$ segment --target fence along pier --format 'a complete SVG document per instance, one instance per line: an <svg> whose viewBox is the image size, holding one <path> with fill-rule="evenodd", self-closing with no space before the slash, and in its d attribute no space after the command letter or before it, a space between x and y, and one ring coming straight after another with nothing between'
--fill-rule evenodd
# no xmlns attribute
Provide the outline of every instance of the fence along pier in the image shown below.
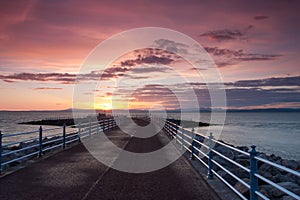
<svg viewBox="0 0 300 200"><path fill-rule="evenodd" d="M173 123L172 120L167 120L163 127L163 133L170 138L180 151L184 150L188 152L190 159L199 161L208 169L207 178L210 179L216 178L220 180L242 199L249 199L239 191L219 174L215 169L217 167L221 169L247 188L250 194L249 200L266 199L270 199L259 191L259 181L263 181L275 188L296 199L300 199L300 197L295 193L270 180L258 173L258 162L264 163L298 177L300 177L299 172L260 157L255 146L251 146L251 151L247 152L214 139L213 134L207 136L203 134L194 132L194 129L190 130L181 125ZM76 127L63 125L63 126L44 130L42 126L37 130L29 132L3 135L0 131L0 166L1 173L5 173L8 168L30 158L42 157L56 149L64 149L74 143L80 144L52 156L56 163L50 163L54 166L48 165L50 171L53 166L54 170L57 166L70 165L68 158L73 151L79 153L76 151L85 152L83 146L80 142L96 134L106 134L110 136L118 134L122 135L121 131L117 128L117 124L122 123L125 118L120 117L115 119L111 118L98 121L88 121L77 125ZM52 159L51 157L48 159L42 160L26 168L8 176L0 179L0 187L5 188L9 186L5 185L1 186L11 177L19 179L25 176L23 172L25 171L35 177L34 171L37 170L42 174L43 169L35 169L35 167ZM250 167L244 165L239 163L218 151L214 148L214 144L220 145L246 157L249 159ZM216 155L248 173L250 182L246 182L233 172L214 159ZM3 143L3 140L11 137L15 137L37 133L38 137L15 142ZM128 135L123 138L124 141L116 141L121 143L125 141L129 148L141 148L137 145L142 141L134 142ZM204 187L208 192L209 198L218 199L216 194L201 179L199 187ZM118 185L121 180L117 180L115 171L106 169L103 173L107 176L107 171L112 171L112 181L115 177L116 182L109 183L110 185L114 184ZM163 123L163 120L158 117L151 116L151 120L158 124ZM71 173L79 173L78 176L81 176L79 172L84 163L75 163L79 166ZM10 194L6 192L6 195L14 195L21 190L16 183L12 188L18 188ZM125 180L134 186L135 185L128 180L128 176L132 176L137 179L134 175L122 174ZM148 118L143 117L134 119L143 123L147 123ZM193 188L198 191L190 192L191 198L195 192L205 196L200 192L201 188ZM106 168L97 163L94 170ZM87 179L94 181L92 173ZM195 185L192 180L192 183L180 183L188 185ZM13 149L17 144L23 147ZM84 157L91 157L86 151ZM88 191L98 190L90 187ZM91 163L96 162L91 158L89 158ZM183 177L184 173L176 176ZM100 195L105 191L98 191ZM152 181L146 180L145 184ZM182 186L185 191L187 186ZM99 185L101 181L97 179ZM90 193L88 196L94 196ZM71 192L75 187L70 189ZM188 174L191 172L184 172ZM181 163L179 165L185 165Z"/></svg>

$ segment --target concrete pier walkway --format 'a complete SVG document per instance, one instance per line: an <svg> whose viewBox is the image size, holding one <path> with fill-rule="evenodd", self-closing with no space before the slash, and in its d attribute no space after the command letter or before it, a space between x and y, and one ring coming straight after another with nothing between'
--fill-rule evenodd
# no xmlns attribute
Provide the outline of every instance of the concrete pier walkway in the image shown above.
<svg viewBox="0 0 300 200"><path fill-rule="evenodd" d="M103 164L96 160L85 148L83 144L79 144L75 146L34 163L27 167L0 179L0 199L7 200L13 199L32 200L45 200L49 199L60 200L76 200L117 199L128 199L132 200L137 199L141 200L146 199L164 199L168 200L177 199L185 199L214 200L219 198L216 194L183 156L170 165L157 171L137 174L118 171ZM168 139L163 132L146 139L131 137L123 133L119 130L115 130L107 134L108 138L118 146L132 152L149 152L161 148ZM140 121L137 123L144 123Z"/></svg>

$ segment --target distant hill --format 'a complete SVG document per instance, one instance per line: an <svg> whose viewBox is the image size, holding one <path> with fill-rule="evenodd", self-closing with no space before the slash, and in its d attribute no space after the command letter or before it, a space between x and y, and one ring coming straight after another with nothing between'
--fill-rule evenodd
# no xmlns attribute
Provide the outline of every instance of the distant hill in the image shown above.
<svg viewBox="0 0 300 200"><path fill-rule="evenodd" d="M266 108L264 109L227 109L226 112L300 112L300 108ZM170 110L167 112L171 113L186 112L211 112L212 110L208 108L204 108L199 110L196 110L188 109L181 111L177 109L173 110ZM219 109L213 110L217 112L219 111L223 111L225 110Z"/></svg>
<svg viewBox="0 0 300 200"><path fill-rule="evenodd" d="M246 110L232 109L226 111L228 112L300 112L300 108L268 108L264 109L252 109Z"/></svg>

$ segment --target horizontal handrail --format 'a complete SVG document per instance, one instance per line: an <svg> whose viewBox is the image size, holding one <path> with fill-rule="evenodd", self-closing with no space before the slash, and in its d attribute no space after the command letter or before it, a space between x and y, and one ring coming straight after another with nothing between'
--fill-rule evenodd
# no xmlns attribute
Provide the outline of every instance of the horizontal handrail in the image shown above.
<svg viewBox="0 0 300 200"><path fill-rule="evenodd" d="M31 156L39 154L38 153L38 151L31 153L23 156L21 157L16 158L3 163L1 163L1 167L2 166L15 162L23 159Z"/></svg>
<svg viewBox="0 0 300 200"><path fill-rule="evenodd" d="M245 155L248 156L250 156L250 153L246 152L231 146L217 140L212 139L212 141L217 143L230 149Z"/></svg>
<svg viewBox="0 0 300 200"><path fill-rule="evenodd" d="M270 165L277 168L287 172L295 175L299 177L300 177L300 172L298 172L289 168L286 167L278 164L276 163L274 163L263 158L257 156L255 157L254 158L260 161Z"/></svg>
<svg viewBox="0 0 300 200"><path fill-rule="evenodd" d="M195 134L202 137L206 139L209 139L209 137L203 134L196 132Z"/></svg>
<svg viewBox="0 0 300 200"><path fill-rule="evenodd" d="M245 168L244 166L229 158L223 155L219 152L213 149L211 151L215 153L223 158L228 161L244 170L249 173L250 173L250 168L249 170L246 166Z"/></svg>
<svg viewBox="0 0 300 200"><path fill-rule="evenodd" d="M264 177L258 173L257 162L258 161L262 162L279 169L297 176L300 177L300 172L294 170L279 164L270 161L263 158L259 157L255 149L255 146L251 146L252 150L250 153L229 145L221 141L214 139L212 135L208 136L196 132L188 130L170 121L166 121L163 130L175 140L174 144L178 144L180 149L184 148L191 154L191 158L195 158L203 164L209 171L209 177L213 174L219 178L223 182L241 198L244 199L248 199L242 194L233 186L214 170L213 167L215 165L250 190L250 200L257 200L259 197L265 200L270 199L260 192L258 186L258 179L260 179L266 183L280 190L286 194L297 199L300 199L298 195L288 190L276 183ZM224 155L220 152L213 148L214 144L220 145L238 153L244 155L248 157L250 165L250 169L234 160ZM235 166L249 173L250 185L231 171L229 170L217 161L213 159L214 154L218 155L221 158L229 162ZM200 154L209 160L207 164L201 157L197 155ZM206 148L207 152L203 152L196 144ZM205 142L210 144L205 144L199 140L196 136L202 137ZM160 119L156 119L156 122L160 123Z"/></svg>
<svg viewBox="0 0 300 200"><path fill-rule="evenodd" d="M205 153L196 147L193 148L196 150L204 156L204 157L209 158L209 156Z"/></svg>
<svg viewBox="0 0 300 200"><path fill-rule="evenodd" d="M6 147L16 145L23 143L29 142L32 141L39 139L37 138L32 138L28 139L20 141L15 142L7 143L2 144L2 147Z"/></svg>
<svg viewBox="0 0 300 200"><path fill-rule="evenodd" d="M264 195L260 192L259 191L255 191L256 194L260 197L265 200L271 200L269 198Z"/></svg>
<svg viewBox="0 0 300 200"><path fill-rule="evenodd" d="M46 151L59 147L63 146L62 145L61 143L59 144L45 148L42 150L43 152Z"/></svg>
<svg viewBox="0 0 300 200"><path fill-rule="evenodd" d="M235 188L227 181L220 175L216 172L217 171L212 170L213 174L219 178L219 180L220 180L224 183L232 190L242 199L245 200L249 200L243 195Z"/></svg>
<svg viewBox="0 0 300 200"><path fill-rule="evenodd" d="M193 142L195 142L203 146L207 149L209 149L209 146L208 146L202 142L201 142L198 140L193 140Z"/></svg>
<svg viewBox="0 0 300 200"><path fill-rule="evenodd" d="M246 187L249 189L250 189L250 185L248 184L237 176L235 175L231 172L216 161L214 160L211 161L224 171L232 177L234 178L241 183Z"/></svg>
<svg viewBox="0 0 300 200"><path fill-rule="evenodd" d="M79 142L83 139L90 136L101 133L110 131L117 126L117 123L122 123L123 118L118 117L116 122L114 118L105 119L98 121L94 121L82 122L81 124L65 126L65 125L53 128L49 128L43 129L42 126L37 130L26 132L10 134L5 134L3 135L0 130L0 173L2 173L4 166L9 167L9 164L23 160L23 159L37 155L40 157L45 153L53 149L64 148L68 145L74 142ZM38 133L40 136L28 139L19 141L10 142L6 144L3 144L2 138L6 138L28 134ZM11 158L7 157L6 158L10 159L3 162L2 158L9 155L15 155ZM26 152L26 150L33 149L34 147L36 151L32 153L30 152ZM6 149L7 151L3 152L4 148L14 148L14 144L18 149ZM24 147L20 146L21 143L27 143L30 145ZM25 155L21 156L17 155L20 152L25 152Z"/></svg>
<svg viewBox="0 0 300 200"><path fill-rule="evenodd" d="M192 155L195 156L196 160L197 158L199 162L200 161L207 169L209 167L198 155L194 154ZM205 153L205 156L207 156L207 159L208 157Z"/></svg>
<svg viewBox="0 0 300 200"><path fill-rule="evenodd" d="M48 131L59 130L64 126L60 126L60 127L53 128L43 129L43 131Z"/></svg>
<svg viewBox="0 0 300 200"><path fill-rule="evenodd" d="M48 144L54 143L55 142L63 140L62 139L62 137L58 137L60 138L52 139L51 139L47 141L42 143L43 145Z"/></svg>
<svg viewBox="0 0 300 200"><path fill-rule="evenodd" d="M43 135L43 139L54 137L60 136L63 134L60 132L58 133L57 133L49 135L48 134L44 136ZM35 139L40 139L38 138L37 138ZM44 130L43 129L43 131L44 131Z"/></svg>
<svg viewBox="0 0 300 200"><path fill-rule="evenodd" d="M73 133L68 133L70 134L66 135L66 138L77 137L79 136L76 134L78 132L71 132Z"/></svg>
<svg viewBox="0 0 300 200"><path fill-rule="evenodd" d="M261 175L256 173L255 176L260 179L266 182L276 188L289 195L296 199L300 199L300 195L299 197L298 195L293 193L285 188L281 186L266 178Z"/></svg>
<svg viewBox="0 0 300 200"><path fill-rule="evenodd" d="M12 137L16 136L29 134L36 133L39 131L37 130L33 131L25 132L10 134L5 134L1 137L5 138L8 137Z"/></svg>

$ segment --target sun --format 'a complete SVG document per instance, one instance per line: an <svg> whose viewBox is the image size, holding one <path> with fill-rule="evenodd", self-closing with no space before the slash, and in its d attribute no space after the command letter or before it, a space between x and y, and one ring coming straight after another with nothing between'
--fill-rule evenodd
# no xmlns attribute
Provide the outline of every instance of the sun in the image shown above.
<svg viewBox="0 0 300 200"><path fill-rule="evenodd" d="M105 103L101 105L104 111L105 110L112 110L112 105L109 103Z"/></svg>
<svg viewBox="0 0 300 200"><path fill-rule="evenodd" d="M106 110L112 110L113 107L112 106L110 103L99 103L101 104L97 104L95 105L95 109Z"/></svg>

